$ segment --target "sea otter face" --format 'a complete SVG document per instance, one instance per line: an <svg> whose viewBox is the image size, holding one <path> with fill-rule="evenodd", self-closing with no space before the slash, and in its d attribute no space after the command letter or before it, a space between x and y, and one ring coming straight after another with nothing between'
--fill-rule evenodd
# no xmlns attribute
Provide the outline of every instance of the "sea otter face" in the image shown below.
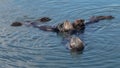
<svg viewBox="0 0 120 68"><path fill-rule="evenodd" d="M70 46L71 50L78 51L82 51L84 48L83 42L77 37L72 37L70 40Z"/></svg>
<svg viewBox="0 0 120 68"><path fill-rule="evenodd" d="M65 22L57 25L56 29L60 30L58 31L61 32L68 32L74 30L73 26L70 22L66 20Z"/></svg>
<svg viewBox="0 0 120 68"><path fill-rule="evenodd" d="M75 27L75 30L81 30L85 28L84 19L78 19L80 20L76 20L73 24L74 29Z"/></svg>
<svg viewBox="0 0 120 68"><path fill-rule="evenodd" d="M63 31L66 31L73 30L73 26L70 22L66 20L63 24Z"/></svg>

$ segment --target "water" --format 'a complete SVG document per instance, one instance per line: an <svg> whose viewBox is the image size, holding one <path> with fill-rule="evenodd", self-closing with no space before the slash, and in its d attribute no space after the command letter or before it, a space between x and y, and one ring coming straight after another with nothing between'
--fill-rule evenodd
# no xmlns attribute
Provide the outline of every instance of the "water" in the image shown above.
<svg viewBox="0 0 120 68"><path fill-rule="evenodd" d="M88 0L59 0L61 1L55 0L5 0L0 0L0 68L120 68L120 52L119 54L120 48L120 37L120 25L119 21L120 15L119 16L120 8L120 1L118 0ZM84 18L87 22L89 18L94 15L96 16L99 15L112 15L116 18L113 20L107 20L101 21L98 23L87 26L84 33L79 35L79 37L83 40L85 44L85 48L82 54L76 54L69 51L63 43L63 37L60 36L55 33L49 32L40 31L39 29L31 27L24 26L20 27L11 27L10 24L15 21L19 21L30 20L32 21L41 18L39 17L47 16L53 19L52 20L51 22L45 23L45 25L55 25L62 22L66 20L74 21L75 19ZM44 24L38 24L40 25L44 25Z"/></svg>

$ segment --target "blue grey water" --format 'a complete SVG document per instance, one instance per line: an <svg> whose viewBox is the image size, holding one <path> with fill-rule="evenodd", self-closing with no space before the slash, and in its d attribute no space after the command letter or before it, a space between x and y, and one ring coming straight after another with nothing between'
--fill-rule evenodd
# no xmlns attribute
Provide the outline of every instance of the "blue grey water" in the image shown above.
<svg viewBox="0 0 120 68"><path fill-rule="evenodd" d="M0 0L0 68L120 68L120 16L120 0ZM84 33L78 35L82 40L85 44L85 48L82 54L73 53L68 50L63 42L64 42L63 38L64 37L52 32L48 32L42 31L36 28L34 28L30 26L29 27L24 25L20 27L11 27L12 22L17 21L23 21L28 20L33 21L42 17L47 16L53 19L51 21L44 24L37 24L40 25L56 25L66 20L73 22L74 20L82 18L88 21L91 16L97 16L101 15L112 15L116 18L112 20L107 20L101 21L98 23L92 24L87 26Z"/></svg>

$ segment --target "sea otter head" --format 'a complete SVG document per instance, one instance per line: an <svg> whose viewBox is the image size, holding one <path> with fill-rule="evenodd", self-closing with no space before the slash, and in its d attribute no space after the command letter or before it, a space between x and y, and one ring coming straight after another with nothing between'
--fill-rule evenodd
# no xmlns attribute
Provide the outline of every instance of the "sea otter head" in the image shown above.
<svg viewBox="0 0 120 68"><path fill-rule="evenodd" d="M81 42L80 38L76 37L72 37L70 40L70 44L69 42L70 45L69 46L72 51L82 51L84 49L84 45L82 41Z"/></svg>
<svg viewBox="0 0 120 68"><path fill-rule="evenodd" d="M73 22L73 28L74 26L75 30L83 30L85 28L84 19L77 19L79 20L75 20L74 24Z"/></svg>
<svg viewBox="0 0 120 68"><path fill-rule="evenodd" d="M60 31L58 32L68 32L74 30L73 26L70 22L66 20L66 21L60 24L58 24L56 28Z"/></svg>
<svg viewBox="0 0 120 68"><path fill-rule="evenodd" d="M66 31L73 30L73 26L67 19L63 24L63 31Z"/></svg>
<svg viewBox="0 0 120 68"><path fill-rule="evenodd" d="M62 23L57 25L56 28L56 30L57 28L59 32L69 32L73 30L74 30L73 26L67 19L66 21Z"/></svg>

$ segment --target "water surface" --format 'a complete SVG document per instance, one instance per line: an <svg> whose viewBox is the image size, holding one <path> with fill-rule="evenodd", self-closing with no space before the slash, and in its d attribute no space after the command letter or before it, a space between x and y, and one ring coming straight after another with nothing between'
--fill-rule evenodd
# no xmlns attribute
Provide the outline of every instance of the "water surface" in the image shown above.
<svg viewBox="0 0 120 68"><path fill-rule="evenodd" d="M61 1L55 0L5 0L0 0L0 68L119 68L120 66L120 52L119 54L120 48L120 25L119 21L120 15L120 1L118 0L88 0L59 0ZM45 16L52 18L52 21L49 22L44 24L38 24L41 25L56 25L66 20L74 21L76 19L82 18L88 21L90 17L96 15L94 16L101 15L112 15L116 18L113 20L107 20L101 21L98 23L87 26L84 33L79 35L79 37L83 40L85 44L85 48L82 54L75 54L70 52L63 43L63 37L60 36L55 33L42 31L36 28L24 26L20 27L11 27L10 24L15 21L22 21L29 20L33 21L42 17Z"/></svg>

